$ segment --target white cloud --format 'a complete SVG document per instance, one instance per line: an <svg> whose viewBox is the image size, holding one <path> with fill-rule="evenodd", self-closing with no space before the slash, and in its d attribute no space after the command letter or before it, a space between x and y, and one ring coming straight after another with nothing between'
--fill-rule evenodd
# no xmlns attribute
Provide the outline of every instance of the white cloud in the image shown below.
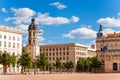
<svg viewBox="0 0 120 80"><path fill-rule="evenodd" d="M7 12L6 8L2 8L1 11L5 13Z"/></svg>
<svg viewBox="0 0 120 80"><path fill-rule="evenodd" d="M79 21L79 17L73 16L72 15L71 20L74 22L78 22Z"/></svg>
<svg viewBox="0 0 120 80"><path fill-rule="evenodd" d="M118 30L114 30L110 28L107 28L103 30L106 34L113 34L114 32L119 33L120 33L120 31Z"/></svg>
<svg viewBox="0 0 120 80"><path fill-rule="evenodd" d="M116 18L112 17L113 18L109 17L105 17L107 18L101 18L97 21L98 23L103 25L107 27L120 27L120 18Z"/></svg>
<svg viewBox="0 0 120 80"><path fill-rule="evenodd" d="M18 25L15 27L21 29L23 34L27 34L28 32L28 26L30 25L19 24L21 25Z"/></svg>
<svg viewBox="0 0 120 80"><path fill-rule="evenodd" d="M52 17L48 14L50 13L43 13L45 14L39 13L38 14L38 15L36 19L36 22L40 24L48 25L52 25L56 24L54 25L63 24L68 24L72 22L78 22L79 18L75 16L72 16L71 19L70 19L63 17Z"/></svg>
<svg viewBox="0 0 120 80"><path fill-rule="evenodd" d="M87 28L79 28L71 31L67 34L63 34L63 37L74 39L74 38L78 39L83 38L95 38L96 36L96 34L97 32L91 29Z"/></svg>
<svg viewBox="0 0 120 80"><path fill-rule="evenodd" d="M12 12L14 13L14 17L9 17L5 19L5 21L9 21L12 20L14 24L19 24L31 22L30 21L31 18L35 13L36 12L28 8L21 8L15 9L17 8L11 8Z"/></svg>
<svg viewBox="0 0 120 80"><path fill-rule="evenodd" d="M36 22L37 24L50 25L55 25L64 24L68 24L72 22L78 22L79 18L75 16L72 16L70 19L65 17L58 17L60 16L54 17L52 17L48 14L50 13L39 13L41 12L36 13L36 12L28 8L21 8L15 9L17 8L11 8L11 9L13 13L13 17L9 17L4 20L7 21L11 21L15 24L17 25L20 24L30 24L30 21L33 15L36 15Z"/></svg>
<svg viewBox="0 0 120 80"><path fill-rule="evenodd" d="M70 23L70 20L68 18L62 17L52 17L48 15L50 14L46 13L45 14L39 13L36 19L36 22L40 24L48 25L59 24L66 24Z"/></svg>
<svg viewBox="0 0 120 80"><path fill-rule="evenodd" d="M38 39L39 42L41 42L45 40L45 38L41 36L39 36Z"/></svg>
<svg viewBox="0 0 120 80"><path fill-rule="evenodd" d="M107 28L103 30L106 34L108 34L116 32L116 31L110 28Z"/></svg>
<svg viewBox="0 0 120 80"><path fill-rule="evenodd" d="M67 8L67 6L62 4L59 2L56 2L48 4L51 6L54 6L61 10Z"/></svg>

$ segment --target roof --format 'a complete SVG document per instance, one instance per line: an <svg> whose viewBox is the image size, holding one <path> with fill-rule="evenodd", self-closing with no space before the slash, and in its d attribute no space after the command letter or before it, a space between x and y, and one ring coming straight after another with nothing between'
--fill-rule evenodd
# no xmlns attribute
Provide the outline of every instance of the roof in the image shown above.
<svg viewBox="0 0 120 80"><path fill-rule="evenodd" d="M107 36L108 38L113 37L120 37L120 33L115 33L115 32L112 34L107 34Z"/></svg>
<svg viewBox="0 0 120 80"><path fill-rule="evenodd" d="M75 43L65 43L63 44L53 44L41 45L39 46L66 46L64 45L69 46L76 46L87 47L85 48L89 47L86 45Z"/></svg>

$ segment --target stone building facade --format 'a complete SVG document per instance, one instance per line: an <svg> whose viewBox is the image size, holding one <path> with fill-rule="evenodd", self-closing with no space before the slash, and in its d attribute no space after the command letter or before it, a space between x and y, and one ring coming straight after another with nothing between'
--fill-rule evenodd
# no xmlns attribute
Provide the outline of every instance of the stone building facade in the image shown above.
<svg viewBox="0 0 120 80"><path fill-rule="evenodd" d="M38 35L39 31L38 32L38 27L35 23L35 19L33 17L31 20L31 23L28 28L28 43L25 48L26 48L27 52L29 53L32 60L36 58L34 57L40 54L39 49L38 39Z"/></svg>
<svg viewBox="0 0 120 80"><path fill-rule="evenodd" d="M102 27L100 24L100 28L98 34L97 32L96 45L96 52L97 56L101 61L104 67L106 73L107 72L119 72L120 70L120 33L115 33L115 32L112 34L105 34L102 29Z"/></svg>
<svg viewBox="0 0 120 80"><path fill-rule="evenodd" d="M71 61L74 62L75 66L76 65L78 60L80 59L78 58L84 58L89 57L88 53L89 51L90 51L91 51L90 55L92 55L90 57L96 56L94 55L96 54L95 51L96 50L90 50L88 51L88 46L80 44L74 43L70 43L66 44L56 44L44 45L40 45L40 50L41 54L43 52L45 52L47 57L49 58L47 59L53 63L55 63L57 58L59 58L64 65L67 61Z"/></svg>

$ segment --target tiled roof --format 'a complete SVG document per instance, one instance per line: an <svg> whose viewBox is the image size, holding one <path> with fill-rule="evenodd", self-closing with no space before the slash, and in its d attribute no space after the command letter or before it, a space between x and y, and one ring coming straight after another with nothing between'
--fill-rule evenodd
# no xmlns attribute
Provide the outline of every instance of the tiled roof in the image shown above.
<svg viewBox="0 0 120 80"><path fill-rule="evenodd" d="M120 37L120 33L115 33L114 31L114 34L107 34L107 37Z"/></svg>

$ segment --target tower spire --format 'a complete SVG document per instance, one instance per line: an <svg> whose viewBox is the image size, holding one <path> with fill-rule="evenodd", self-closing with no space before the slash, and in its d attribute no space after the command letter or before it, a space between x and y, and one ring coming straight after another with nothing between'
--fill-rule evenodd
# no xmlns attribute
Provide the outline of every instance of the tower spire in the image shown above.
<svg viewBox="0 0 120 80"><path fill-rule="evenodd" d="M31 20L31 24L35 24L35 20L34 15L35 17L34 12Z"/></svg>
<svg viewBox="0 0 120 80"><path fill-rule="evenodd" d="M102 24L100 24L100 26L99 31L103 31L102 26Z"/></svg>

